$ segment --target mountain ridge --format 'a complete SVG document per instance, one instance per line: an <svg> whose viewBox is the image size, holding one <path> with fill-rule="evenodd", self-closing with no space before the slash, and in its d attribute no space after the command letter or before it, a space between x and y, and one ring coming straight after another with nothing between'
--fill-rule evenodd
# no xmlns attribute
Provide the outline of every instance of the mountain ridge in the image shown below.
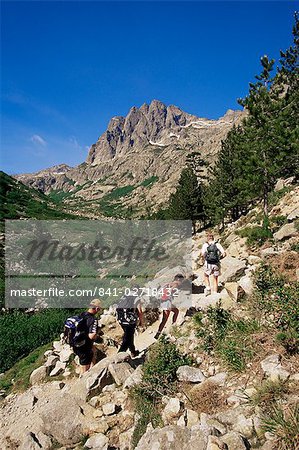
<svg viewBox="0 0 299 450"><path fill-rule="evenodd" d="M164 205L175 188L182 170L186 163L188 153L197 151L208 164L213 165L224 138L233 125L240 123L245 113L241 111L228 110L224 116L216 120L201 118L183 111L175 105L167 106L156 99L149 104L145 103L140 107L133 106L126 116L115 116L110 119L107 129L90 148L86 160L77 166L72 168L64 163L32 174L19 174L14 177L27 185L38 189L47 194L58 196L71 208L75 208L79 203L81 208L87 208L94 215L111 215L110 207L103 210L103 203L107 204L107 194L109 203L114 205L115 189L130 187L129 192L121 196L121 204L118 213L128 209L134 210L133 217L141 216L146 209L155 210Z"/></svg>

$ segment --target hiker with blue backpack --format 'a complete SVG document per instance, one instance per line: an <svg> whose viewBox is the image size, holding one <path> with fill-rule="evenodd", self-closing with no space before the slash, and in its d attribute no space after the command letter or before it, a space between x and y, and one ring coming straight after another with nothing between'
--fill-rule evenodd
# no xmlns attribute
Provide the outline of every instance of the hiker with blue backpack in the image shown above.
<svg viewBox="0 0 299 450"><path fill-rule="evenodd" d="M134 341L134 337L137 326L143 327L143 314L141 304L141 297L140 299L141 289L139 285L133 285L129 292L122 296L118 304L116 309L116 313L117 319L122 328L124 332L122 342L118 352L125 352L129 349L133 358L138 356L140 352L135 348Z"/></svg>
<svg viewBox="0 0 299 450"><path fill-rule="evenodd" d="M86 372L92 367L94 359L94 343L98 336L98 322L95 315L101 310L101 300L95 299L90 302L88 310L80 314L80 315L68 318L65 323L64 334L64 341L70 345L73 349L74 353L78 356L82 374Z"/></svg>
<svg viewBox="0 0 299 450"><path fill-rule="evenodd" d="M220 243L215 240L213 233L209 232L207 235L207 241L203 244L201 254L205 261L204 263L204 267L205 291L205 295L211 294L210 276L213 276L215 285L214 289L216 294L218 291L218 279L220 275L220 271L221 267L220 263L220 259L225 257L226 253Z"/></svg>

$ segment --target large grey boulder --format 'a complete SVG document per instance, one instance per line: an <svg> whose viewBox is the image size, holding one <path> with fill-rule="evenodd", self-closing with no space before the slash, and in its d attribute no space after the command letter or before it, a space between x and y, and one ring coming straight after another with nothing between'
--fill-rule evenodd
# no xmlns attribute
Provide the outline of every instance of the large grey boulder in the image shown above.
<svg viewBox="0 0 299 450"><path fill-rule="evenodd" d="M66 363L64 362L58 361L55 365L55 366L50 373L51 378L52 377L57 376L61 374L62 374L66 367Z"/></svg>
<svg viewBox="0 0 299 450"><path fill-rule="evenodd" d="M126 388L130 388L136 385L141 383L142 379L143 373L142 365L139 365L134 371L126 380L124 383L124 387Z"/></svg>
<svg viewBox="0 0 299 450"><path fill-rule="evenodd" d="M136 450L176 450L206 450L207 438L200 430L192 430L174 425L161 428L151 429L144 434L137 445Z"/></svg>
<svg viewBox="0 0 299 450"><path fill-rule="evenodd" d="M292 237L298 235L298 232L294 223L292 222L284 225L273 235L275 240L282 241L284 240Z"/></svg>
<svg viewBox="0 0 299 450"><path fill-rule="evenodd" d="M114 380L117 385L123 385L129 377L133 374L134 370L127 362L123 362L121 363L117 363L109 364L108 369Z"/></svg>
<svg viewBox="0 0 299 450"><path fill-rule="evenodd" d="M29 433L25 435L24 439L20 446L19 445L18 450L49 450L53 448L53 444L49 436L48 436L41 432L36 433L30 432Z"/></svg>
<svg viewBox="0 0 299 450"><path fill-rule="evenodd" d="M43 366L42 366L40 367L39 367L32 372L30 376L30 381L31 385L33 385L41 383L46 380L48 369L47 371L47 367Z"/></svg>
<svg viewBox="0 0 299 450"><path fill-rule="evenodd" d="M229 282L236 281L243 275L246 268L246 262L243 260L238 259L230 256L226 256L221 262L221 270L222 272L221 277L221 281L224 283Z"/></svg>
<svg viewBox="0 0 299 450"><path fill-rule="evenodd" d="M249 296L252 295L254 288L254 284L251 276L247 275L244 276L239 279L238 283L239 287Z"/></svg>
<svg viewBox="0 0 299 450"><path fill-rule="evenodd" d="M82 379L82 382L85 383L85 395L86 399L90 399L94 396L99 394L106 385L113 384L114 380L108 368L110 365L122 363L129 359L129 354L122 352L124 353L118 353L113 356L104 358L96 364L86 373Z"/></svg>
<svg viewBox="0 0 299 450"><path fill-rule="evenodd" d="M177 370L177 376L179 381L185 381L193 383L198 383L203 382L206 378L200 369L193 367L185 365L184 366L180 366Z"/></svg>
<svg viewBox="0 0 299 450"><path fill-rule="evenodd" d="M44 405L43 409L39 412L43 423L43 427L42 431L46 434L52 436L56 441L62 445L69 445L79 443L83 434L85 417L83 413L84 412L82 407L73 396L67 393L57 393L57 395L51 397L50 401Z"/></svg>

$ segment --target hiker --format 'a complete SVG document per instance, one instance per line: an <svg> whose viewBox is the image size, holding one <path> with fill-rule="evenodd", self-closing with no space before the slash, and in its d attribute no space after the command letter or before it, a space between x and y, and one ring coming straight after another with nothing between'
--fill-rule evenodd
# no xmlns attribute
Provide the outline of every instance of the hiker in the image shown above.
<svg viewBox="0 0 299 450"><path fill-rule="evenodd" d="M95 316L101 309L101 300L95 299L90 302L89 309L78 316L67 319L65 323L65 340L73 349L74 353L78 356L81 370L81 375L89 370L94 364L94 358L95 354L94 349L94 342L97 338L98 334L98 322Z"/></svg>
<svg viewBox="0 0 299 450"><path fill-rule="evenodd" d="M166 324L170 314L170 312L173 312L172 324L175 324L178 316L179 312L178 308L173 305L173 299L179 288L183 282L185 277L181 274L176 274L172 282L167 284L162 287L161 303L161 307L163 315L162 316L162 320L160 324L157 332L154 337L155 339L159 338Z"/></svg>
<svg viewBox="0 0 299 450"><path fill-rule="evenodd" d="M138 356L140 352L135 349L134 341L134 337L135 331L138 325L143 328L143 316L140 297L141 289L139 285L134 285L130 290L129 295L123 295L120 300L117 306L116 311L117 315L117 319L121 326L124 332L122 342L118 352L124 352L129 349L133 358Z"/></svg>
<svg viewBox="0 0 299 450"><path fill-rule="evenodd" d="M209 232L207 235L207 241L203 244L201 253L203 258L205 259L205 269L204 273L205 285L206 286L205 290L205 294L208 295L211 293L210 275L211 277L213 275L215 287L215 293L219 292L218 291L218 278L220 274L220 258L227 256L223 248L219 242L215 241L213 233Z"/></svg>

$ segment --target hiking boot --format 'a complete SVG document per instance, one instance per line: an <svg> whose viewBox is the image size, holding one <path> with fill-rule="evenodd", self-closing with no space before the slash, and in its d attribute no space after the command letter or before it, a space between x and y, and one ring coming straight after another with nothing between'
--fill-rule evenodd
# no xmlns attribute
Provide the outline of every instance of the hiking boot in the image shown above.
<svg viewBox="0 0 299 450"><path fill-rule="evenodd" d="M140 352L139 350L135 350L134 352L131 352L132 357L134 358L138 356L139 356Z"/></svg>
<svg viewBox="0 0 299 450"><path fill-rule="evenodd" d="M161 334L161 332L157 332L154 337L154 339L157 339L155 340L159 339L159 338Z"/></svg>

